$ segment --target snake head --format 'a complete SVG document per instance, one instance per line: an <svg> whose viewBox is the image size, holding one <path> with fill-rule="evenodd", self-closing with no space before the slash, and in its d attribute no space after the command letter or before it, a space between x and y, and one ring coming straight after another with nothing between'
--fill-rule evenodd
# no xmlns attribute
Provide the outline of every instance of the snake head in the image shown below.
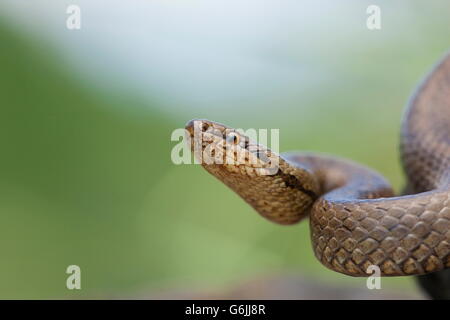
<svg viewBox="0 0 450 320"><path fill-rule="evenodd" d="M265 146L256 142L256 130L247 130L248 134L242 130L232 128L223 124L204 119L193 119L186 124L186 136L196 160L206 168L216 167L229 172L242 172L250 176L257 175L274 175L278 170L278 166L279 156L274 152Z"/></svg>

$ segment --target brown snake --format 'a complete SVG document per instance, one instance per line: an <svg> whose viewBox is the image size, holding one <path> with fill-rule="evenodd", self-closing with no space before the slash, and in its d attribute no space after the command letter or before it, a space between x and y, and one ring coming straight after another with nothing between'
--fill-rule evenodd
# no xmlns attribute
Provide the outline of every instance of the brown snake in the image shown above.
<svg viewBox="0 0 450 320"><path fill-rule="evenodd" d="M203 157L202 165L209 172L232 189L264 217L279 224L294 224L309 214L312 245L317 259L329 269L352 276L368 276L368 266L375 265L379 267L383 276L397 276L426 274L450 267L450 54L439 63L416 91L408 106L403 121L401 135L401 152L403 165L408 179L408 195L395 197L389 183L376 172L347 160L313 153L290 153L279 156L265 146L256 144L245 135L227 126L207 120L191 120L186 126L189 143L197 158ZM277 161L276 170L267 171ZM204 161L209 158L217 161Z"/></svg>

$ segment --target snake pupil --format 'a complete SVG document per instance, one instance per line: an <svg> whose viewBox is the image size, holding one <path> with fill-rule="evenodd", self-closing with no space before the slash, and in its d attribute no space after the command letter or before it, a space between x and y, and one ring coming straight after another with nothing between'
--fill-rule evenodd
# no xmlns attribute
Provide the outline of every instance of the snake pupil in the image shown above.
<svg viewBox="0 0 450 320"><path fill-rule="evenodd" d="M236 134L234 133L230 133L227 138L227 141L234 144L237 144L239 139L238 138Z"/></svg>

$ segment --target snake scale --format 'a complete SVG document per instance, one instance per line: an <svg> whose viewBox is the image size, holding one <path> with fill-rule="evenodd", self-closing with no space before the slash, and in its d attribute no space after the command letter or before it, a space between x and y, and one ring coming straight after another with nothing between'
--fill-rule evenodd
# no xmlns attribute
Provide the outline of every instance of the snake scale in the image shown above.
<svg viewBox="0 0 450 320"><path fill-rule="evenodd" d="M379 266L382 276L422 275L450 268L450 55L447 55L432 71L418 88L408 104L402 123L400 150L402 162L408 180L407 195L394 196L390 184L379 174L365 167L347 160L323 154L294 152L279 155L263 145L258 144L238 130L209 120L191 120L186 126L186 133L192 150L205 169L233 190L265 218L280 224L294 224L309 215L312 245L316 257L325 266L337 272L353 276L367 276L369 265Z"/></svg>

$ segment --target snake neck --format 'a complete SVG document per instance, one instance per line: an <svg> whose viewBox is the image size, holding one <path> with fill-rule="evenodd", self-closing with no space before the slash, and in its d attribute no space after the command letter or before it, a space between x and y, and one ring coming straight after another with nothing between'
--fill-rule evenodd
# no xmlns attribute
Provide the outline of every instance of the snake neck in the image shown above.
<svg viewBox="0 0 450 320"><path fill-rule="evenodd" d="M320 196L321 190L318 182L315 176L306 168L292 165L279 156L279 165L274 174L266 175L262 175L243 166L232 166L212 164L213 165L202 165L207 171L226 185L240 196L244 200L254 208L260 215L269 220L278 224L288 225L296 223L306 216L307 216L314 201Z"/></svg>

